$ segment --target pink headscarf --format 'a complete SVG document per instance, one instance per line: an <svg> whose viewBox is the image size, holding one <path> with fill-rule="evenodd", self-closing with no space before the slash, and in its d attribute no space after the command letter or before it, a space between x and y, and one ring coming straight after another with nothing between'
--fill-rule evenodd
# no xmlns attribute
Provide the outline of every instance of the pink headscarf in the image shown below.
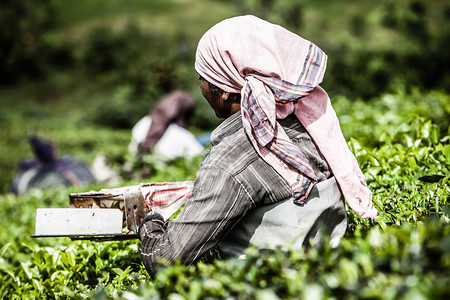
<svg viewBox="0 0 450 300"><path fill-rule="evenodd" d="M197 47L195 67L197 72L207 81L228 92L241 94L241 101L243 125L253 145L261 157L273 167L293 187L293 196L301 203L308 194L311 186L315 183L315 175L309 172L308 166L302 166L302 155L298 148L292 149L292 144L277 120L294 113L305 127L329 165L349 206L362 218L377 218L377 212L372 203L372 194L366 185L364 177L355 158L349 149L341 131L338 120L327 94L320 86L325 70L327 57L317 46L280 26L269 23L254 16L241 16L224 20L214 26L203 35ZM275 145L287 146L286 154L280 159L279 149ZM296 194L299 186L303 186L304 193Z"/></svg>

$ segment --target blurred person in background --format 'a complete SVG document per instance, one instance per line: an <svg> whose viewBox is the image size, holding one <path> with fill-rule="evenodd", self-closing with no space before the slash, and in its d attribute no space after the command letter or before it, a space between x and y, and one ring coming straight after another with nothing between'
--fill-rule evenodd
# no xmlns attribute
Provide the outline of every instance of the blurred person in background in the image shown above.
<svg viewBox="0 0 450 300"><path fill-rule="evenodd" d="M203 147L192 133L186 129L187 125L195 110L195 100L187 91L177 90L168 94L161 98L145 117L138 121L132 130L132 139L129 147L129 151L134 154L144 154L157 153L169 159L184 157L190 158L202 153Z"/></svg>
<svg viewBox="0 0 450 300"><path fill-rule="evenodd" d="M40 137L33 135L29 135L28 140L35 158L30 158L21 160L18 165L18 172L14 178L10 188L11 192L17 195L26 193L33 189L44 189L60 187L75 186L81 186L97 182L90 169L86 164L75 157L68 155L63 155L58 157L55 145L49 141Z"/></svg>

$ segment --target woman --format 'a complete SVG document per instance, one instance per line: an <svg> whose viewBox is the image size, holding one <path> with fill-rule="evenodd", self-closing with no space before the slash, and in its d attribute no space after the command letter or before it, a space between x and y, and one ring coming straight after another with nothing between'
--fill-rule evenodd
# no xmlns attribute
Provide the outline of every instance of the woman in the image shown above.
<svg viewBox="0 0 450 300"><path fill-rule="evenodd" d="M317 46L287 30L253 16L241 16L222 21L206 32L198 44L195 67L202 80L202 93L218 116L226 120L211 134L212 147L200 166L191 196L187 200L185 208L174 221L167 223L158 215L151 215L144 219L139 230L142 259L150 274L154 273L154 267L161 259L171 261L179 259L187 265L198 259L207 250L223 241L226 254L239 254L248 243L269 244L292 243L296 245L304 245L307 239L316 237L318 223L329 223L330 233L339 227L337 240L344 234L346 221L345 210L341 200L341 191L350 207L362 218L377 218L377 211L372 204L370 192L355 158L348 148L327 94L319 85L324 75L327 57ZM285 237L281 232L292 232Z"/></svg>

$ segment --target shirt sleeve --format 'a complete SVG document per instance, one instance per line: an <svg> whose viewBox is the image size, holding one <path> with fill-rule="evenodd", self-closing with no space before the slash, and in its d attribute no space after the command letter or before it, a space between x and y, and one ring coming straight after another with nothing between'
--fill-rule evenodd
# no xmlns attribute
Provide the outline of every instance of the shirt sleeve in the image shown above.
<svg viewBox="0 0 450 300"><path fill-rule="evenodd" d="M245 214L255 204L253 197L239 180L223 169L213 165L205 165L199 169L192 194L187 200L185 206L176 219L166 224L149 220L147 224L143 224L140 235L142 260L149 274L154 275L156 265L161 264L169 264L180 258L181 263L188 265L197 260L207 251L213 247Z"/></svg>

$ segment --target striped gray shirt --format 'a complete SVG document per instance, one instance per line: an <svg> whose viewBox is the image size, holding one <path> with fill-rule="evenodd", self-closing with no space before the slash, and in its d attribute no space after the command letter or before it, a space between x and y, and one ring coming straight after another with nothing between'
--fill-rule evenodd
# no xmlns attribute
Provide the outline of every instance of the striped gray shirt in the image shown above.
<svg viewBox="0 0 450 300"><path fill-rule="evenodd" d="M204 253L216 245L227 233L248 211L257 206L275 203L291 197L292 193L290 187L280 175L258 155L247 136L243 127L240 113L237 113L227 119L212 133L211 138L212 147L203 160L197 173L192 194L187 200L185 206L176 219L165 224L156 220L150 220L141 225L140 235L142 260L149 274L153 275L155 271L154 267L159 263L165 264L180 259L182 263L188 265L200 258ZM319 182L329 178L331 174L327 164L318 151L306 130L294 116L290 116L279 122L293 142L300 148L314 170Z"/></svg>

